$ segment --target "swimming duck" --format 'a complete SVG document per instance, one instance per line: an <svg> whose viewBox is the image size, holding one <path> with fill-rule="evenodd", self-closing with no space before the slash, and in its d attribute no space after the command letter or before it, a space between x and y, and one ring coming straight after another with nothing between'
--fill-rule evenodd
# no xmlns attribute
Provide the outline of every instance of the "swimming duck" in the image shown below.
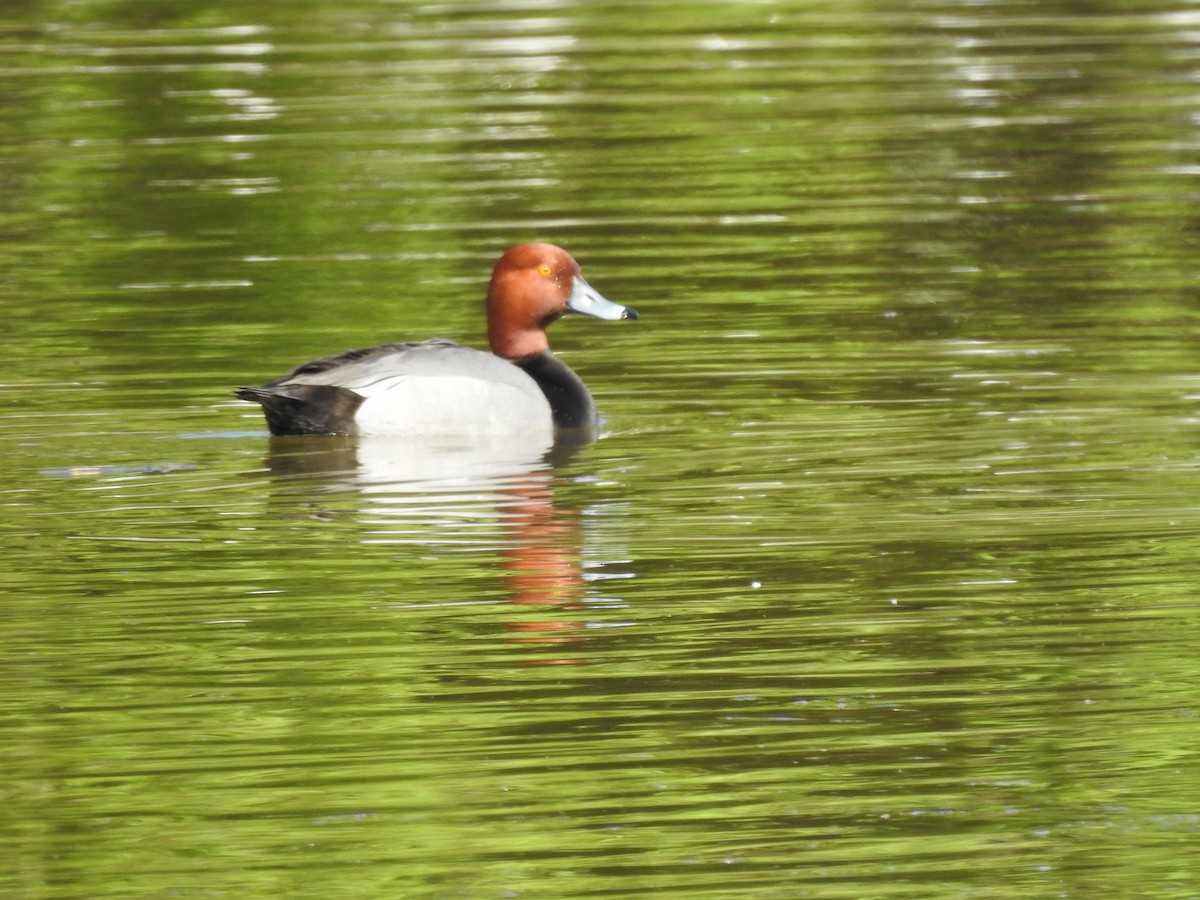
<svg viewBox="0 0 1200 900"><path fill-rule="evenodd" d="M545 328L566 313L580 313L606 320L638 319L636 310L608 301L585 281L575 260L562 248L544 243L526 243L506 250L494 267L487 295L487 331L491 353L466 347L445 339L386 344L350 351L305 363L261 387L238 387L234 396L261 404L271 434L438 435L482 435L562 429L593 436L597 425L597 407L582 380L550 351Z"/></svg>

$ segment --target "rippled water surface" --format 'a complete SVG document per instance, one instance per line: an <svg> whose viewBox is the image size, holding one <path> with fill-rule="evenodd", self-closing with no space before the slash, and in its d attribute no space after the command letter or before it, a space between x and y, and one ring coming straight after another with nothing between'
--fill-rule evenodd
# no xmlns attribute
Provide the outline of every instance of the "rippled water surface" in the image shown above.
<svg viewBox="0 0 1200 900"><path fill-rule="evenodd" d="M4 896L983 898L1200 897L1200 455L1200 280L1200 7L1190 2L486 2L73 2L10 3L0 15L0 308L6 351L0 383L0 636L0 891ZM415 447L403 441L270 440L257 410L229 394L315 356L369 343L436 336L482 344L481 298L492 261L505 246L535 238L567 245L599 291L642 312L638 323L559 322L550 337L595 393L605 435L582 449Z"/></svg>

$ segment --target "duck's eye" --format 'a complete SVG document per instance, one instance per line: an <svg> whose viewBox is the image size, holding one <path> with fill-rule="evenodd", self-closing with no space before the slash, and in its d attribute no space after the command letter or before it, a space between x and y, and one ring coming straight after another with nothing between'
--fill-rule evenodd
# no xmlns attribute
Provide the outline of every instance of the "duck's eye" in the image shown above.
<svg viewBox="0 0 1200 900"><path fill-rule="evenodd" d="M549 277L552 275L553 271L551 266L545 264L541 264L537 269L538 274L544 277Z"/></svg>

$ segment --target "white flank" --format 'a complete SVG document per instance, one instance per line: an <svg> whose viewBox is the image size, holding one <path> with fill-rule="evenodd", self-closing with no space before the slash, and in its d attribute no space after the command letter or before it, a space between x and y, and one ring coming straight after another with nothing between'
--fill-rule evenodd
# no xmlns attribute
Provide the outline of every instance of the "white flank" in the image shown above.
<svg viewBox="0 0 1200 900"><path fill-rule="evenodd" d="M442 374L434 376L405 374L377 378L366 384L347 385L366 398L355 417L359 433L365 435L497 435L523 433L553 435L553 425L549 404L535 383L529 378L528 385L496 382L485 378Z"/></svg>

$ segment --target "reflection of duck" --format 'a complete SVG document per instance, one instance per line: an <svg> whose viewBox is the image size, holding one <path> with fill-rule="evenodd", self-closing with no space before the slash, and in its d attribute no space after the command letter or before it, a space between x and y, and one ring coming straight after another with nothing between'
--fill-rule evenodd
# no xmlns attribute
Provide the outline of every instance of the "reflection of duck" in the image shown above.
<svg viewBox="0 0 1200 900"><path fill-rule="evenodd" d="M441 483L485 484L539 471L559 460L569 459L576 446L551 447L550 437L515 433L502 441L441 436L386 436L288 435L271 437L267 466L273 475L281 477L313 477L370 495L398 492L405 495L435 489Z"/></svg>
<svg viewBox="0 0 1200 900"><path fill-rule="evenodd" d="M567 464L579 448L570 446L523 445L524 441L454 441L438 438L424 441L398 437L274 436L267 462L271 474L287 485L288 504L294 504L298 487L309 483L314 498L327 498L331 492L355 491L365 502L356 508L365 544L419 547L422 557L438 551L454 555L475 554L502 580L509 603L531 605L546 611L511 621L508 627L518 643L555 646L583 641L587 623L578 616L586 607L587 584L582 571L582 520L577 510L556 505L552 482L554 466ZM585 659L552 651L552 656L527 662L558 665L581 662ZM438 606L442 600L431 598L414 606ZM461 605L462 599L450 599L449 605ZM336 518L335 512L317 518Z"/></svg>
<svg viewBox="0 0 1200 900"><path fill-rule="evenodd" d="M522 244L507 251L494 267L487 298L488 338L492 353L471 349L443 339L382 345L307 362L262 387L241 387L235 395L261 404L272 434L473 435L531 433L551 436L556 428L592 436L596 428L596 407L581 379L551 352L544 328L569 311L611 320L638 318L635 310L609 302L586 283L575 260L565 250L548 244Z"/></svg>

